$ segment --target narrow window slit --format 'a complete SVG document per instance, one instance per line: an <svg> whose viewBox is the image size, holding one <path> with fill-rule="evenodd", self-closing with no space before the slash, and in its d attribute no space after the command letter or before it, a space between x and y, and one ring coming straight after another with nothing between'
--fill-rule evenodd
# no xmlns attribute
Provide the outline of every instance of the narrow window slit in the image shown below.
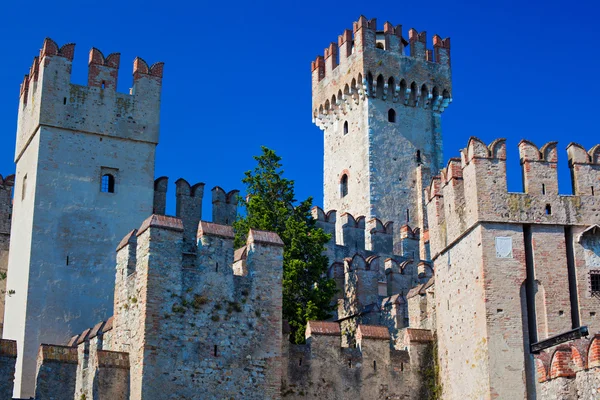
<svg viewBox="0 0 600 400"><path fill-rule="evenodd" d="M217 345L214 345L214 357L217 357L218 356Z"/></svg>
<svg viewBox="0 0 600 400"><path fill-rule="evenodd" d="M542 194L545 195L546 193L546 188L545 184L542 184Z"/></svg>
<svg viewBox="0 0 600 400"><path fill-rule="evenodd" d="M395 123L396 121L396 113L394 109L389 109L388 114L388 122Z"/></svg>

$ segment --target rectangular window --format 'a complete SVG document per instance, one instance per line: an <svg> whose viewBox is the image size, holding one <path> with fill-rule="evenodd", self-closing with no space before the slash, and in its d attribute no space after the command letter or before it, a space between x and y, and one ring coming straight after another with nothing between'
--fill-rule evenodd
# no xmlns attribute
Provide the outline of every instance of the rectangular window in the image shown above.
<svg viewBox="0 0 600 400"><path fill-rule="evenodd" d="M600 296L600 270L593 270L591 271L590 272L590 284L591 294L595 296Z"/></svg>

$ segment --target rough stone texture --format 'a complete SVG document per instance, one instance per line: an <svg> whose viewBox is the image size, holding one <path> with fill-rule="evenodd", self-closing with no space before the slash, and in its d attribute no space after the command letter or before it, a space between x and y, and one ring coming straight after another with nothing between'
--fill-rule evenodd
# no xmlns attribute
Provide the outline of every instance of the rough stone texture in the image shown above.
<svg viewBox="0 0 600 400"><path fill-rule="evenodd" d="M81 86L70 83L74 45L66 45L61 48L47 38L43 47L22 87L17 129L16 164L16 191L7 289L15 292L7 298L5 319L12 321L4 329L4 337L18 340L19 350L14 394L19 398L33 395L36 353L40 342L63 343L67 338L109 315L113 295L114 259L111 251L127 231L140 222L152 212L155 147L158 141L162 62L149 68L143 60L135 59L132 94L124 94L115 92L118 55L111 55L105 59L97 49L92 49L90 56L89 86ZM109 172L115 177L115 192L101 192L101 176Z"/></svg>
<svg viewBox="0 0 600 400"><path fill-rule="evenodd" d="M35 389L35 398L42 400L58 400L75 399L76 376L78 364L78 356L76 348L64 346L42 344L38 351L36 380Z"/></svg>
<svg viewBox="0 0 600 400"><path fill-rule="evenodd" d="M5 399L10 399L12 398L14 382L16 358L17 358L17 343L14 341L0 339L0 398Z"/></svg>
<svg viewBox="0 0 600 400"><path fill-rule="evenodd" d="M504 141L499 139L487 147L478 139L472 137L460 160L452 158L439 177L432 180L428 195L428 211L431 252L436 272L437 328L440 366L445 398L476 398L480 397L519 398L536 395L534 362L528 350L532 338L536 341L570 330L579 323L588 326L593 333L599 328L595 315L598 309L597 299L590 292L590 271L598 267L600 232L593 226L600 222L598 198L592 195L592 190L572 196L559 196L556 169L557 155L555 142L539 148L524 140L519 144L525 193L509 193L506 189L506 151ZM593 158L594 147L587 158L571 164L588 166L585 186L600 182L600 177ZM572 396L572 385L560 392L558 380L554 385L558 396ZM569 268L570 246L572 251L574 281L570 283ZM528 246L531 250L531 275L529 279L526 266ZM583 179L574 171L574 186ZM569 158L577 157L571 144ZM528 324L532 324L536 330L530 334ZM545 398L551 391L536 394ZM533 282L528 290L527 279ZM536 312L529 315L528 308Z"/></svg>
<svg viewBox="0 0 600 400"><path fill-rule="evenodd" d="M236 276L233 272L233 235L230 227L201 222L194 265L185 269L182 264L182 245L185 232L171 229L178 220L171 218L172 224L152 225L144 231L138 229L137 244L129 243L117 253L117 278L115 292L115 314L111 350L128 352L131 359L131 399L188 398L195 398L200 391L207 398L240 397L247 398L279 398L281 381L281 295L282 251L280 239L275 235L251 231L247 247L247 276ZM135 271L127 272L131 257L135 257ZM169 393L163 391L169 386Z"/></svg>
<svg viewBox="0 0 600 400"><path fill-rule="evenodd" d="M599 336L595 335L591 340L585 339L580 339L572 342L568 345L563 345L551 350L537 355L536 360L538 375L538 398L550 400L595 399L600 396L600 353L598 343Z"/></svg>
<svg viewBox="0 0 600 400"><path fill-rule="evenodd" d="M419 367L424 348L428 344L424 342L406 343L409 350L396 350L390 348L390 337L387 327L377 326L357 325L357 348L343 346L339 324L330 322L310 321L307 327L307 345L287 345L287 365L282 384L282 397L293 399L347 399L351 398L370 399L421 399L423 390Z"/></svg>
<svg viewBox="0 0 600 400"><path fill-rule="evenodd" d="M0 337L2 337L3 329L4 313L5 295L8 294L6 290L8 263L8 259L10 240L10 234L12 214L12 200L14 181L14 175L10 175L4 178L0 175Z"/></svg>
<svg viewBox="0 0 600 400"><path fill-rule="evenodd" d="M425 56L426 34L410 30L410 56L405 55L406 40L402 36L402 26L393 27L387 22L385 32L376 31L376 21L361 17L354 25L353 33L347 30L340 36L338 44L333 43L325 50L325 58L319 57L313 62L312 97L314 122L324 131L324 205L326 209L336 209L339 215L344 212L399 223L425 223L422 213L423 199L418 192L417 177L428 182L431 172L442 167L441 113L451 100L451 74L449 62L449 45L441 51L435 51L439 58L435 60ZM348 181L348 195L341 195L341 179L346 174ZM433 40L437 49L442 42L437 35ZM416 170L419 165L423 165L418 177ZM389 113L395 114L390 123ZM336 56L339 50L339 66Z"/></svg>

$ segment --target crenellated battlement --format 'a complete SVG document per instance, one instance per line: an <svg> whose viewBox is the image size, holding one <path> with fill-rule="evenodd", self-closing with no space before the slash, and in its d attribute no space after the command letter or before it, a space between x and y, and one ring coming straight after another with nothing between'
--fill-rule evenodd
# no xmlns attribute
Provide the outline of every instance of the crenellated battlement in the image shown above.
<svg viewBox="0 0 600 400"><path fill-rule="evenodd" d="M150 68L142 58L136 58L133 64L133 86L128 94L116 92L120 62L120 53L112 53L106 57L99 49L93 48L89 51L88 66L88 86L71 84L71 69L76 45L71 43L61 47L51 39L46 38L38 56L34 58L31 68L21 84L20 95L19 120L17 138L16 159L18 159L39 126L46 126L50 128L61 128L154 143L158 143L160 98L163 69L163 62L155 63Z"/></svg>
<svg viewBox="0 0 600 400"><path fill-rule="evenodd" d="M583 338L557 346L548 351L544 351L535 355L535 360L537 372L537 378L541 391L537 394L545 398L549 398L561 395L566 396L560 398L571 398L570 394L577 393L579 398L595 398L597 394L597 380L600 364L600 334L596 334L590 339Z"/></svg>
<svg viewBox="0 0 600 400"><path fill-rule="evenodd" d="M600 198L596 194L600 187L600 167L597 157L599 146L594 146L588 153L579 145L572 143L567 147L574 195L560 195L558 191L558 155L556 142L550 142L539 148L525 139L518 144L523 177L524 193L510 193L507 189L506 166L506 144L504 139L499 139L488 145L473 136L459 158L452 158L438 176L433 178L427 191L429 225L437 228L430 231L432 258L459 237L477 222L562 225L583 225L599 217Z"/></svg>
<svg viewBox="0 0 600 400"><path fill-rule="evenodd" d="M408 41L402 36L402 25L394 26L390 22L385 23L382 31L377 30L377 23L375 19L368 20L363 15L353 25L353 30L345 30L338 38L337 43L333 42L324 50L324 55L316 58L311 64L313 87L313 119L322 128L338 119L349 111L368 99L377 99L404 106L425 108L437 113L442 113L451 101L450 38L443 39L435 34L433 38L433 49L427 49L427 34L413 29L408 30Z"/></svg>
<svg viewBox="0 0 600 400"><path fill-rule="evenodd" d="M345 398L412 398L418 393L423 393L419 379L420 371L426 361L424 357L433 340L432 334L427 335L403 332L403 345L401 350L396 349L386 326L367 324L359 324L354 333L356 346L346 346L344 339L346 334L338 322L309 321L306 328L306 345L290 345L286 355L288 368L283 380L283 394L292 398L340 398L338 394L343 393Z"/></svg>
<svg viewBox="0 0 600 400"><path fill-rule="evenodd" d="M191 185L187 180L180 178L175 182L176 190L176 217L181 218L186 232L186 241L190 242L194 242L198 224L203 216L202 204L205 184L201 182ZM237 215L237 210L238 190L232 190L227 193L219 186L215 186L211 191L212 195L212 219L214 223L228 225L232 225ZM167 206L167 195L169 184L169 178L164 176L156 179L154 183L154 202L153 209L154 214L165 215Z"/></svg>

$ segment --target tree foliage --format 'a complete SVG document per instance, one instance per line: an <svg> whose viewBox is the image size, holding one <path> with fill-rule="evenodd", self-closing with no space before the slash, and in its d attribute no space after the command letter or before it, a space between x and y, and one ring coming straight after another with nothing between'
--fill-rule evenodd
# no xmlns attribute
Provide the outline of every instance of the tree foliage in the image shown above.
<svg viewBox="0 0 600 400"><path fill-rule="evenodd" d="M245 209L245 215L240 215L234 223L236 248L244 245L250 228L276 232L284 243L283 278L283 318L288 320L292 331L291 341L295 343L303 343L306 324L308 320L321 320L329 318L333 309L331 301L336 289L334 281L326 276L328 265L328 258L323 254L325 244L331 239L322 229L316 227L315 222L311 215L312 197L297 203L294 193L294 181L284 178L280 157L272 150L262 146L262 155L254 157L257 162L255 169L246 172L242 181L246 186L247 197L239 200L241 207Z"/></svg>

